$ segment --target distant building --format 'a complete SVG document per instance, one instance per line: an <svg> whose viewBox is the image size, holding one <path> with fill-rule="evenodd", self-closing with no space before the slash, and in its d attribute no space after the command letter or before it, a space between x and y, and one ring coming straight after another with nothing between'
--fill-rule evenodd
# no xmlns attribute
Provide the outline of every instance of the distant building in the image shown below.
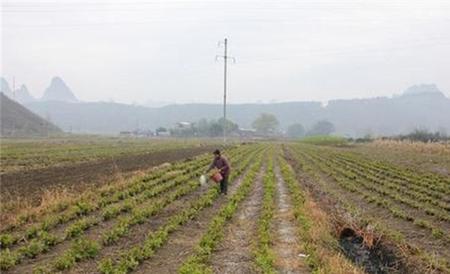
<svg viewBox="0 0 450 274"><path fill-rule="evenodd" d="M122 131L118 134L122 137L151 137L155 135L153 132L154 131L148 130L137 129L133 131Z"/></svg>
<svg viewBox="0 0 450 274"><path fill-rule="evenodd" d="M242 138L253 138L258 137L258 135L255 129L249 129L239 128L237 132L238 136Z"/></svg>
<svg viewBox="0 0 450 274"><path fill-rule="evenodd" d="M176 125L178 128L191 128L193 125L193 123L184 121L180 122L177 122Z"/></svg>

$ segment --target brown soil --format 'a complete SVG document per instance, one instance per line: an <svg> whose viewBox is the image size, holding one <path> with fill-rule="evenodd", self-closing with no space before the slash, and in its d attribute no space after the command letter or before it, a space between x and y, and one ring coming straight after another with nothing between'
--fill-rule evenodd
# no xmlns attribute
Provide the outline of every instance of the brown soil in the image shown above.
<svg viewBox="0 0 450 274"><path fill-rule="evenodd" d="M199 241L206 230L211 220L217 213L227 200L226 196L222 196L217 200L215 201L214 205L203 210L200 215L186 224L179 230L173 233L170 237L168 241L153 257L146 261L138 268L137 273L176 273L179 268L188 257L193 254L194 248ZM244 175L241 175L234 183L229 186L228 195L233 195L242 181Z"/></svg>
<svg viewBox="0 0 450 274"><path fill-rule="evenodd" d="M227 274L250 273L258 273L254 264L254 257L251 250L253 246L257 230L257 221L261 212L261 208L264 191L262 184L262 176L264 172L261 172L253 185L250 193L239 207L231 221L225 228L225 234L224 238L211 257L210 262L211 267L215 273Z"/></svg>
<svg viewBox="0 0 450 274"><path fill-rule="evenodd" d="M2 195L0 195L0 202L5 202L10 199L17 199L21 197L28 198L32 197L33 202L39 203L39 198L44 191L50 188L62 187L70 187L75 191L84 189L86 185L101 184L110 180L117 174L127 177L128 173L158 165L166 162L170 162L192 157L212 150L209 146L163 151L147 154L129 156L123 156L111 159L92 162L79 163L70 166L52 167L34 170L1 174L0 178Z"/></svg>
<svg viewBox="0 0 450 274"><path fill-rule="evenodd" d="M276 211L274 217L274 243L273 250L276 255L275 266L278 273L286 274L303 273L311 273L307 265L304 261L305 259L299 255L305 253L301 248L300 244L298 241L296 220L292 210L292 206L288 191L281 175L278 166L275 170L277 181L276 206Z"/></svg>

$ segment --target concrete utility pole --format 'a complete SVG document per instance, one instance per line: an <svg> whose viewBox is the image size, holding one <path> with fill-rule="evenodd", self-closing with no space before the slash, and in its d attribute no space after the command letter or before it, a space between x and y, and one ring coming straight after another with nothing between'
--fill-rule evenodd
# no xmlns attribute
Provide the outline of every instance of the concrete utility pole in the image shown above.
<svg viewBox="0 0 450 274"><path fill-rule="evenodd" d="M228 59L232 59L234 61L236 60L232 57L229 57L227 52L228 40L226 37L223 42L224 48L224 54L223 56L216 56L216 58L221 57L224 59L224 86L223 105L223 141L225 145L226 143L226 134L227 134L226 130L227 120L226 121L227 114L226 110L227 94L227 65ZM220 46L221 42L219 42Z"/></svg>

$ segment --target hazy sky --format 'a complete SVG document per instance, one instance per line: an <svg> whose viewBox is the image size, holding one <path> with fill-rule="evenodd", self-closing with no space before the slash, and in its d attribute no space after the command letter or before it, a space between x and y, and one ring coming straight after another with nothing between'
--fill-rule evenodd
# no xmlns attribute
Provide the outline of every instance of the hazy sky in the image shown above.
<svg viewBox="0 0 450 274"><path fill-rule="evenodd" d="M371 97L390 95L417 83L436 83L441 90L450 96L450 0L310 0L296 1L274 0L232 1L174 0L20 0L8 1L2 0L2 47L1 74L11 83L14 75L17 85L25 83L34 96L41 96L53 75L61 76L81 100L90 101L96 100L144 103L148 101L196 102L219 102L222 97L222 61L215 61L215 56L224 50L217 45L219 40L228 37L230 54L236 58L236 63L229 66L229 98L231 102L310 100L324 101L335 98Z"/></svg>

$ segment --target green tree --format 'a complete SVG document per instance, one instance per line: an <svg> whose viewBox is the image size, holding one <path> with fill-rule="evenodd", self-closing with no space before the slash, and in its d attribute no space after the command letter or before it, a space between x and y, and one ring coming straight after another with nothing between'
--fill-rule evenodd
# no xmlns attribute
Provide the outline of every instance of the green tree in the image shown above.
<svg viewBox="0 0 450 274"><path fill-rule="evenodd" d="M263 113L253 121L252 126L257 132L266 135L274 134L277 130L279 125L279 122L275 115L268 113Z"/></svg>
<svg viewBox="0 0 450 274"><path fill-rule="evenodd" d="M305 135L305 131L304 127L300 124L299 123L295 123L295 124L290 125L287 130L287 136L291 138L297 138L302 137Z"/></svg>
<svg viewBox="0 0 450 274"><path fill-rule="evenodd" d="M334 126L331 122L324 120L322 120L313 125L311 129L309 130L307 135L311 136L318 135L329 135L335 131L335 127Z"/></svg>

